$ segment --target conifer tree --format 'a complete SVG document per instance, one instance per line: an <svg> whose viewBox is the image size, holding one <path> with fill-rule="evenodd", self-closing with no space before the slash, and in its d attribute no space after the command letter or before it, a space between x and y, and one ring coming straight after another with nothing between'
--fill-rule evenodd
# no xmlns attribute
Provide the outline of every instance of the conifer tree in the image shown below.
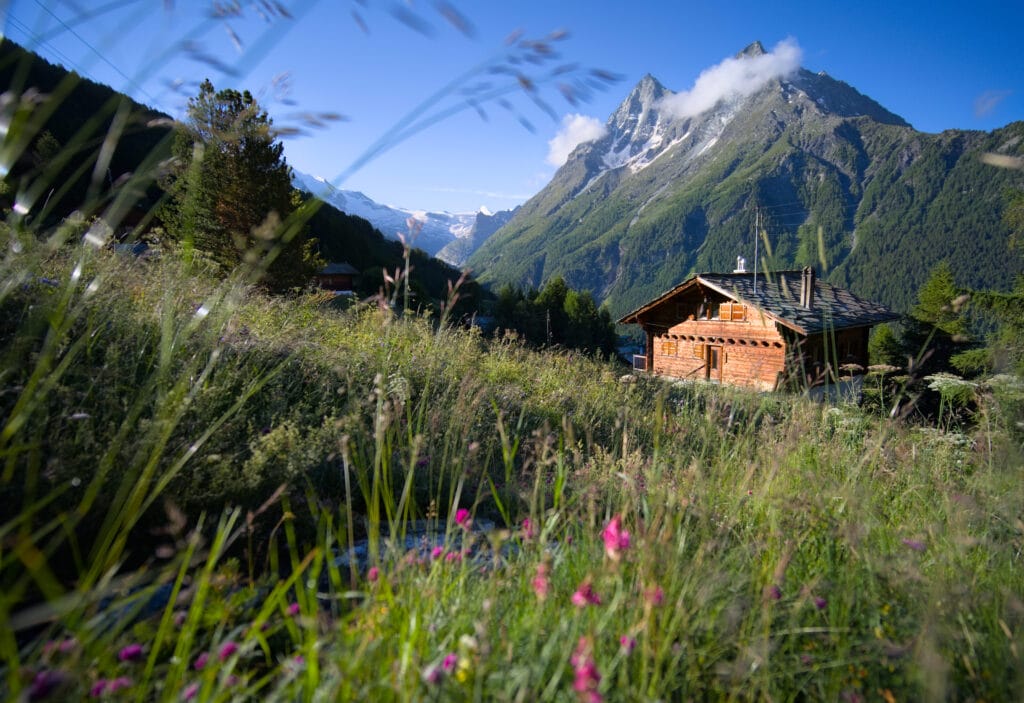
<svg viewBox="0 0 1024 703"><path fill-rule="evenodd" d="M172 197L164 216L165 224L173 237L227 271L241 264L266 267L265 285L277 291L308 284L320 263L303 231L288 233L281 225L297 206L298 198L291 184L291 171L283 154L283 145L274 138L271 119L248 91L240 92L230 89L216 91L212 83L205 79L197 96L189 100L187 119L178 129L174 145L175 167L168 185Z"/></svg>

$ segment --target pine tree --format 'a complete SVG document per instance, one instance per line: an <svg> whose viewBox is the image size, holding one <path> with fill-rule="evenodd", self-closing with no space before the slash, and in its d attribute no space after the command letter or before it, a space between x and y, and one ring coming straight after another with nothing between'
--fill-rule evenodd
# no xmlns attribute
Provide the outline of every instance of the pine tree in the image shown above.
<svg viewBox="0 0 1024 703"><path fill-rule="evenodd" d="M242 264L266 270L265 285L277 291L307 285L320 264L303 231L289 232L281 225L297 207L297 193L291 186L291 170L283 156L283 145L274 139L271 120L249 92L229 89L217 91L209 80L204 81L197 96L189 100L187 120L179 126L174 145L175 169L167 185L172 198L163 218L168 231L188 249L195 250L226 271Z"/></svg>

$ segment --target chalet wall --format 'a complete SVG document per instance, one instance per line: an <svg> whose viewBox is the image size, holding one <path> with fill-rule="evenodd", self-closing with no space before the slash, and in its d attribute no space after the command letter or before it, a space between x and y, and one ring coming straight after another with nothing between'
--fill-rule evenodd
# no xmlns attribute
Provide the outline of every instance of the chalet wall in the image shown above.
<svg viewBox="0 0 1024 703"><path fill-rule="evenodd" d="M653 340L653 372L678 378L719 380L723 383L766 390L775 388L786 367L786 350L785 341L772 320L756 315L745 314L732 316L742 319L691 319L672 326ZM709 347L720 348L720 368L708 373Z"/></svg>

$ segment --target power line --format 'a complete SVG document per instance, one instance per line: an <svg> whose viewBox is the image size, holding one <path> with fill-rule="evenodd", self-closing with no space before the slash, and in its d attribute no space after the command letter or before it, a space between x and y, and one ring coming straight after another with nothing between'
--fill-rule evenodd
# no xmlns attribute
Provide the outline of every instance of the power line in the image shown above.
<svg viewBox="0 0 1024 703"><path fill-rule="evenodd" d="M156 103L156 100L136 81L130 78L115 65L103 54L77 32L54 12L43 4L40 0L35 0L35 3L61 25L70 34L83 44L104 63L108 66L126 81L126 90L136 90L151 103Z"/></svg>

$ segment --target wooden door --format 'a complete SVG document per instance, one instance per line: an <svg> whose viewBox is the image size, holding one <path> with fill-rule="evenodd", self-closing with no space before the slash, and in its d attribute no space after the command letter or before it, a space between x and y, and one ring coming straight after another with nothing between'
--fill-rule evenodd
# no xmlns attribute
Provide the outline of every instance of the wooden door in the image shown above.
<svg viewBox="0 0 1024 703"><path fill-rule="evenodd" d="M713 381L720 382L722 374L723 350L722 346L707 345L706 372L706 378Z"/></svg>

